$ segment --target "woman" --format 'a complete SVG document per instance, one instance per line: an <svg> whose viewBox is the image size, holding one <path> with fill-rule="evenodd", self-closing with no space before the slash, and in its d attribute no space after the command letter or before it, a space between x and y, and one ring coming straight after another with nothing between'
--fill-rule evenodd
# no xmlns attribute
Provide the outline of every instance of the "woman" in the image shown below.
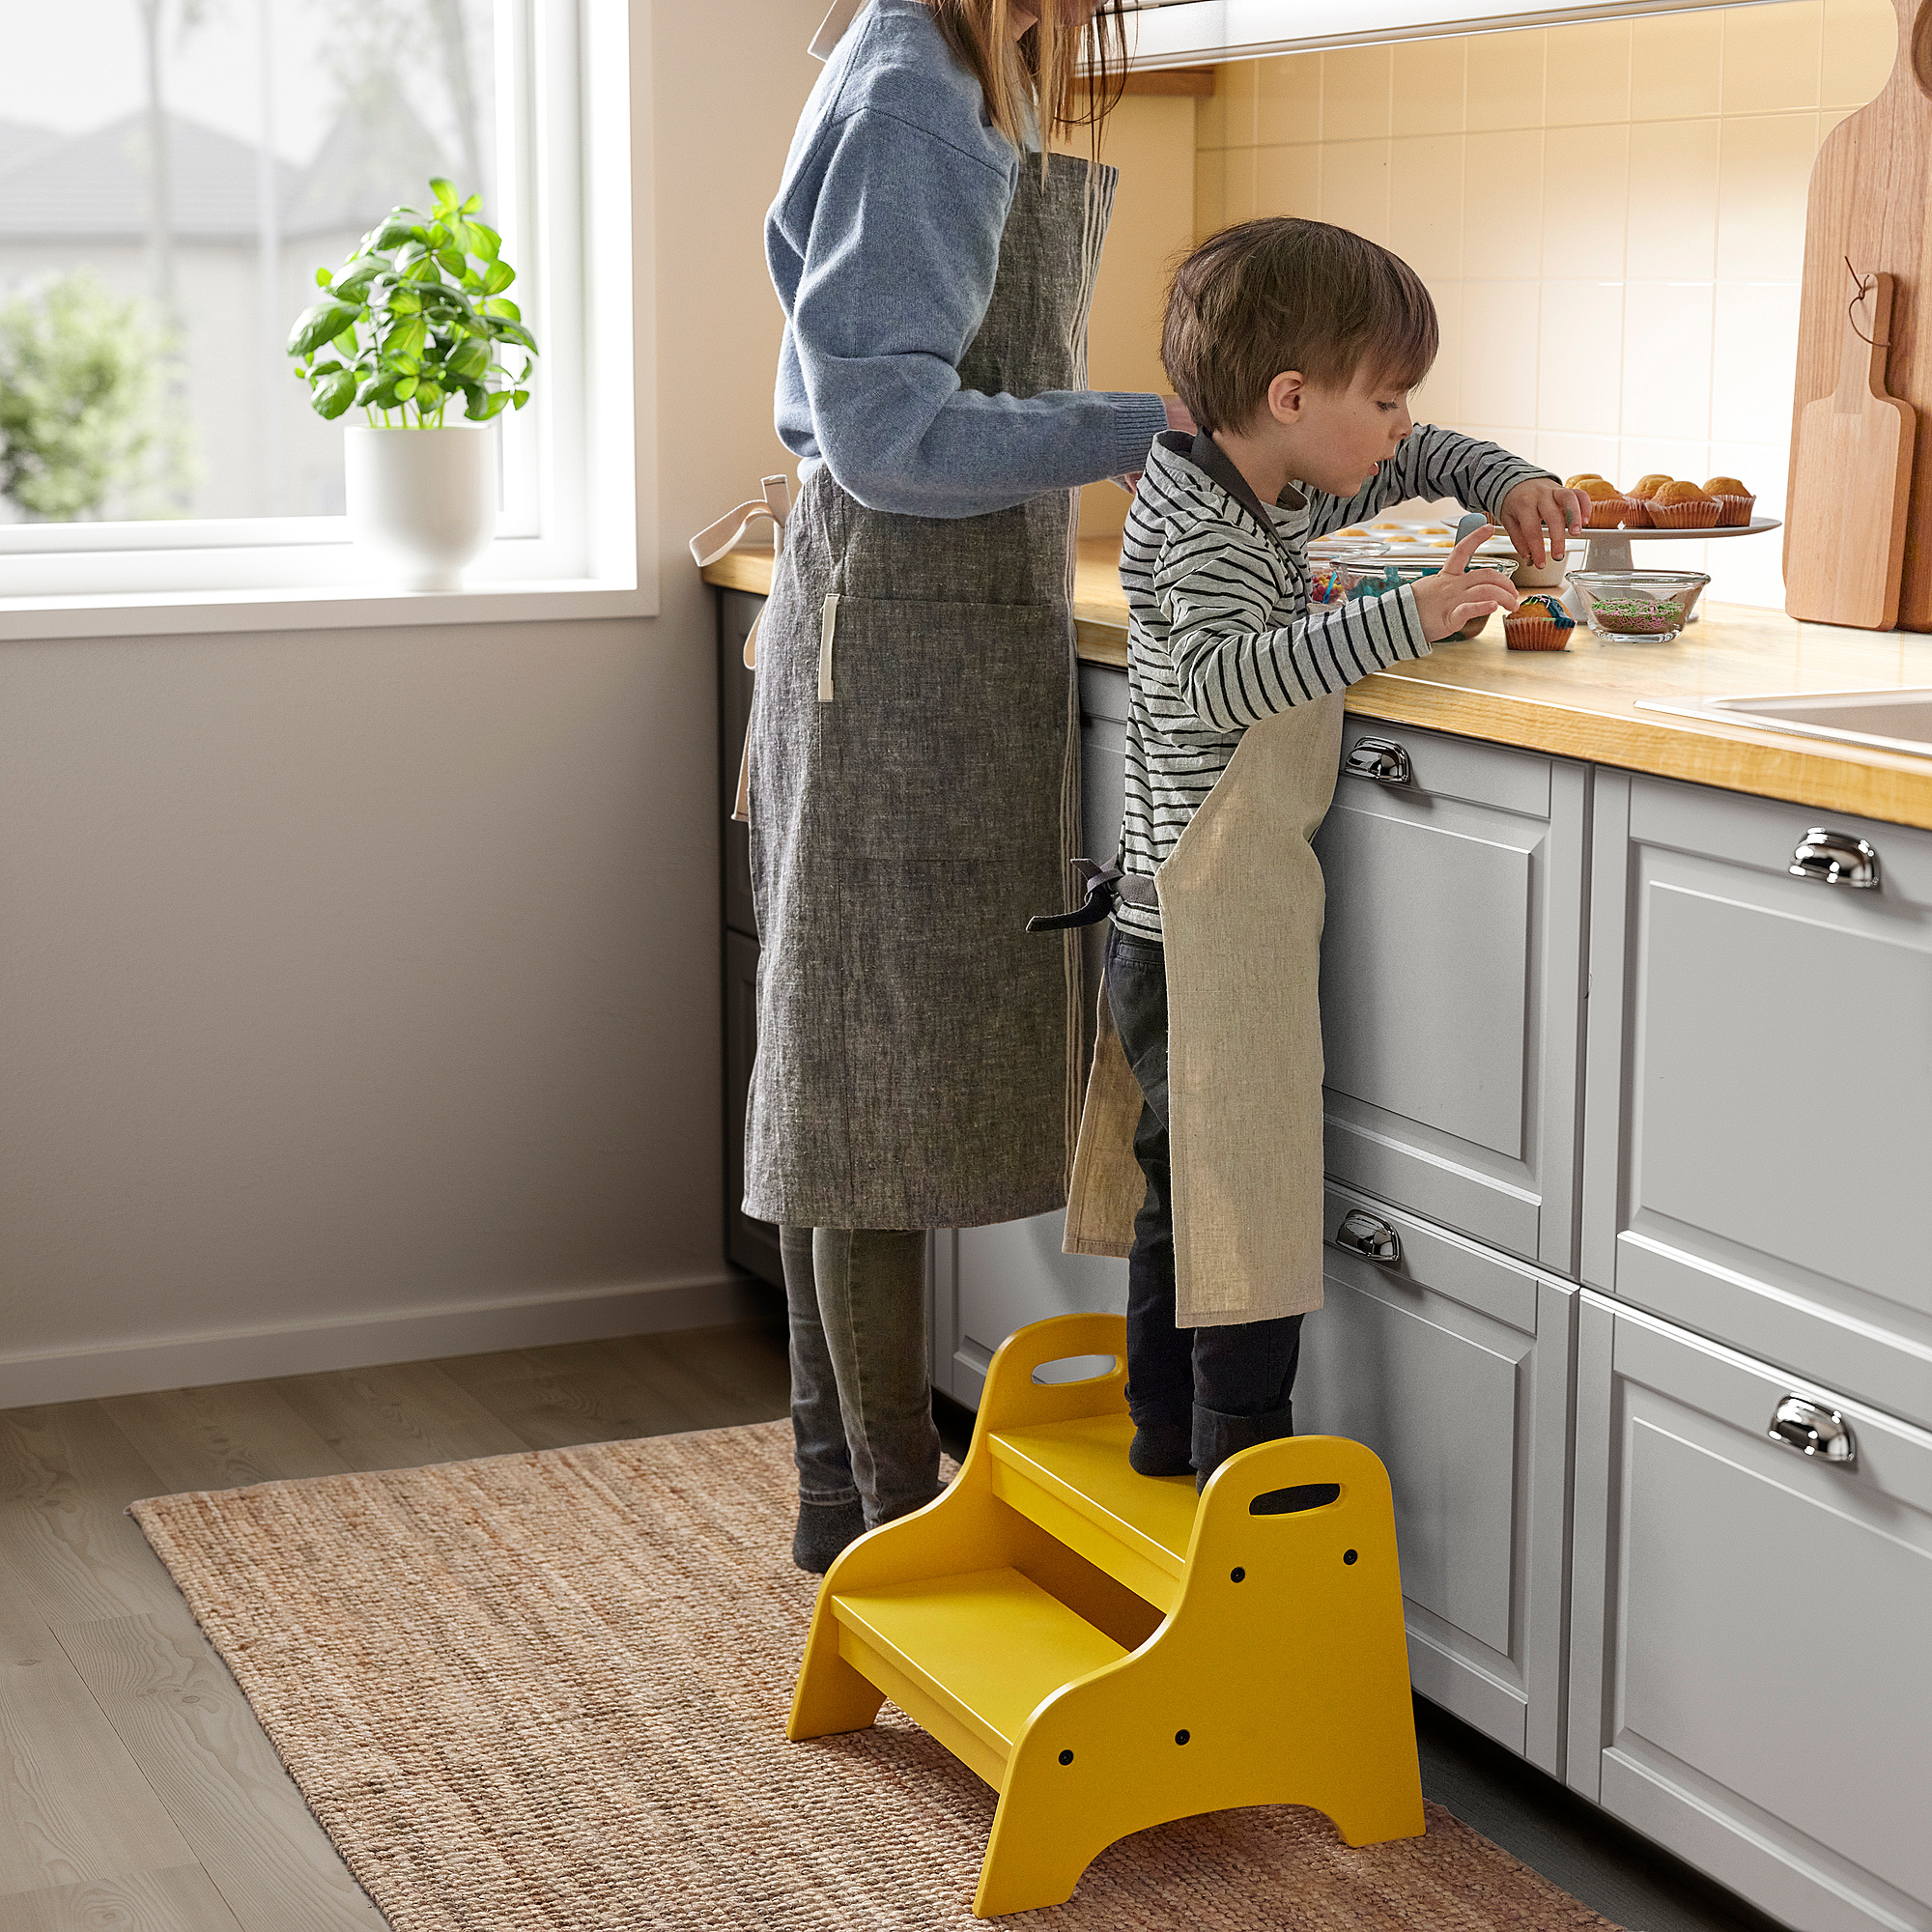
<svg viewBox="0 0 1932 1932"><path fill-rule="evenodd" d="M1112 199L1114 171L1066 155L1042 158L1037 131L1099 121L1121 55L1120 0L1054 0L1040 18L1015 0L869 0L844 29L804 111L766 228L768 261L785 315L776 422L803 478L761 626L750 767L753 886L761 943L745 1211L780 1224L789 1309L800 1513L793 1560L818 1573L862 1530L920 1507L937 1493L939 1446L930 1412L923 1231L1014 1219L1060 1207L1077 1113L1078 960L1074 942L1025 936L1027 915L1064 898L1078 830L1078 722L1069 599L1077 486L1141 468L1153 435L1188 419L1157 395L1085 391L1085 319ZM1098 70L1086 113L1072 113L1082 50Z"/></svg>

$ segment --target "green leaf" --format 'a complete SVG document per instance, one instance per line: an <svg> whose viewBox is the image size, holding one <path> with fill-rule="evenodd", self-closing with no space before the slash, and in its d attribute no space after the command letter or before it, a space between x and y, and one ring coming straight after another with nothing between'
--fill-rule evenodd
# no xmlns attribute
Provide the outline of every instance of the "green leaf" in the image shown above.
<svg viewBox="0 0 1932 1932"><path fill-rule="evenodd" d="M500 321L496 324L493 331L497 339L513 341L525 348L533 355L538 353L536 344L528 332L517 324L506 321Z"/></svg>
<svg viewBox="0 0 1932 1932"><path fill-rule="evenodd" d="M317 303L304 310L294 325L286 346L289 355L310 355L323 344L352 327L357 318L358 310L338 300L328 299Z"/></svg>
<svg viewBox="0 0 1932 1932"><path fill-rule="evenodd" d="M339 367L330 371L315 384L311 396L312 406L317 413L326 419L332 420L346 412L356 398L357 384L354 372Z"/></svg>
<svg viewBox="0 0 1932 1932"><path fill-rule="evenodd" d="M480 222L470 221L468 225L469 238L469 252L487 261L495 261L499 253L501 238L496 230Z"/></svg>
<svg viewBox="0 0 1932 1932"><path fill-rule="evenodd" d="M489 421L510 405L511 396L509 391L486 392L472 389L469 393L465 414L471 420Z"/></svg>
<svg viewBox="0 0 1932 1932"><path fill-rule="evenodd" d="M441 247L436 251L436 260L449 274L460 279L467 272L468 264L465 256L461 250L453 247Z"/></svg>
<svg viewBox="0 0 1932 1932"><path fill-rule="evenodd" d="M475 212L481 207L481 198L480 193L470 194L462 204L460 212L467 215Z"/></svg>
<svg viewBox="0 0 1932 1932"><path fill-rule="evenodd" d="M353 326L331 339L331 345L346 359L354 359L360 352L355 327Z"/></svg>
<svg viewBox="0 0 1932 1932"><path fill-rule="evenodd" d="M479 305L484 314L513 323L521 322L521 311L517 304L507 298L494 295Z"/></svg>
<svg viewBox="0 0 1932 1932"><path fill-rule="evenodd" d="M318 267L315 271L315 281L318 287L328 288L333 278L330 270L325 267Z"/></svg>
<svg viewBox="0 0 1932 1932"><path fill-rule="evenodd" d="M365 242L365 248L371 251L384 251L396 249L412 241L425 246L427 242L427 232L404 211L399 211L385 219Z"/></svg>
<svg viewBox="0 0 1932 1932"><path fill-rule="evenodd" d="M429 184L435 196L439 211L456 209L460 200L453 185L446 178L432 177Z"/></svg>
<svg viewBox="0 0 1932 1932"><path fill-rule="evenodd" d="M380 373L366 378L357 388L355 398L355 405L362 407L387 407L388 403L384 400L388 391L388 379Z"/></svg>
<svg viewBox="0 0 1932 1932"><path fill-rule="evenodd" d="M465 341L448 358L448 368L459 379L473 381L481 377L489 366L491 358L488 344L472 338Z"/></svg>
<svg viewBox="0 0 1932 1932"><path fill-rule="evenodd" d="M427 339L428 329L426 320L418 315L410 318L392 327L382 343L381 351L386 360L403 355L419 356Z"/></svg>
<svg viewBox="0 0 1932 1932"><path fill-rule="evenodd" d="M495 297L515 280L515 271L506 264L500 261L492 261L483 277L483 291L486 296ZM519 315L510 319L520 319Z"/></svg>
<svg viewBox="0 0 1932 1932"><path fill-rule="evenodd" d="M417 392L419 380L415 374L406 374L395 379L391 386L393 394L398 401L407 400Z"/></svg>
<svg viewBox="0 0 1932 1932"><path fill-rule="evenodd" d="M440 406L444 398L444 392L439 384L424 378L414 389L414 397L419 409L426 412L433 412Z"/></svg>
<svg viewBox="0 0 1932 1932"><path fill-rule="evenodd" d="M397 287L388 295L385 306L391 315L412 316L418 314L422 306L422 298L415 290L404 287Z"/></svg>
<svg viewBox="0 0 1932 1932"><path fill-rule="evenodd" d="M511 392L514 406L518 410L523 409L527 402L529 393L526 389L519 388Z"/></svg>

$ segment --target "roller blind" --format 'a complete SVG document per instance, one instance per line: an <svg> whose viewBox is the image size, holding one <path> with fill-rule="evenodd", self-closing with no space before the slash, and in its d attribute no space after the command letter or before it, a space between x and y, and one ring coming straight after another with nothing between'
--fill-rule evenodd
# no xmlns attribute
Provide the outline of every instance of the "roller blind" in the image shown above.
<svg viewBox="0 0 1932 1932"><path fill-rule="evenodd" d="M1481 0L1166 0L1166 4L1144 4L1129 11L1126 26L1133 66L1148 69L1387 41L1419 39L1706 8L1725 4L1723 0L1597 0L1597 4L1537 4L1534 0L1490 11Z"/></svg>

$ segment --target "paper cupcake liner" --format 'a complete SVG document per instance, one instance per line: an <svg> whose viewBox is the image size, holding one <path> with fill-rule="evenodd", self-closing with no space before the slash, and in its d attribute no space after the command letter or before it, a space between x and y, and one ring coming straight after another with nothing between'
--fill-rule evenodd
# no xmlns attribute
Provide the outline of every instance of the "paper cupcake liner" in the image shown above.
<svg viewBox="0 0 1932 1932"><path fill-rule="evenodd" d="M1652 522L1659 528L1710 528L1718 526L1720 513L1720 503L1716 499L1692 500L1670 505L1655 500L1650 507Z"/></svg>
<svg viewBox="0 0 1932 1932"><path fill-rule="evenodd" d="M1619 497L1591 500L1587 527L1594 529L1612 529L1622 526L1626 516L1632 508L1630 499Z"/></svg>
<svg viewBox="0 0 1932 1932"><path fill-rule="evenodd" d="M1629 497L1626 500L1628 508L1627 527L1641 528L1652 526L1653 521L1650 502L1646 499Z"/></svg>
<svg viewBox="0 0 1932 1932"><path fill-rule="evenodd" d="M1504 626L1506 649L1514 650L1536 651L1567 650L1569 639L1575 627L1563 627L1548 619L1520 621L1507 619Z"/></svg>
<svg viewBox="0 0 1932 1932"><path fill-rule="evenodd" d="M1738 495L1722 494L1717 497L1719 513L1716 527L1747 527L1752 520L1755 498L1754 495Z"/></svg>

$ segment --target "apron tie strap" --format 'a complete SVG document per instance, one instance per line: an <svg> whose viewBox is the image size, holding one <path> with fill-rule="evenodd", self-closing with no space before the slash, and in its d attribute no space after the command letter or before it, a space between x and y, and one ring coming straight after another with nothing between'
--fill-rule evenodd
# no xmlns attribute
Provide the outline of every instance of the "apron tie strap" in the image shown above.
<svg viewBox="0 0 1932 1932"><path fill-rule="evenodd" d="M1159 903L1152 876L1126 873L1111 862L1104 867L1083 857L1072 864L1087 891L1083 905L1073 912L1030 918L1025 928L1029 933L1062 930L1094 924L1110 915L1122 901L1154 908Z"/></svg>

